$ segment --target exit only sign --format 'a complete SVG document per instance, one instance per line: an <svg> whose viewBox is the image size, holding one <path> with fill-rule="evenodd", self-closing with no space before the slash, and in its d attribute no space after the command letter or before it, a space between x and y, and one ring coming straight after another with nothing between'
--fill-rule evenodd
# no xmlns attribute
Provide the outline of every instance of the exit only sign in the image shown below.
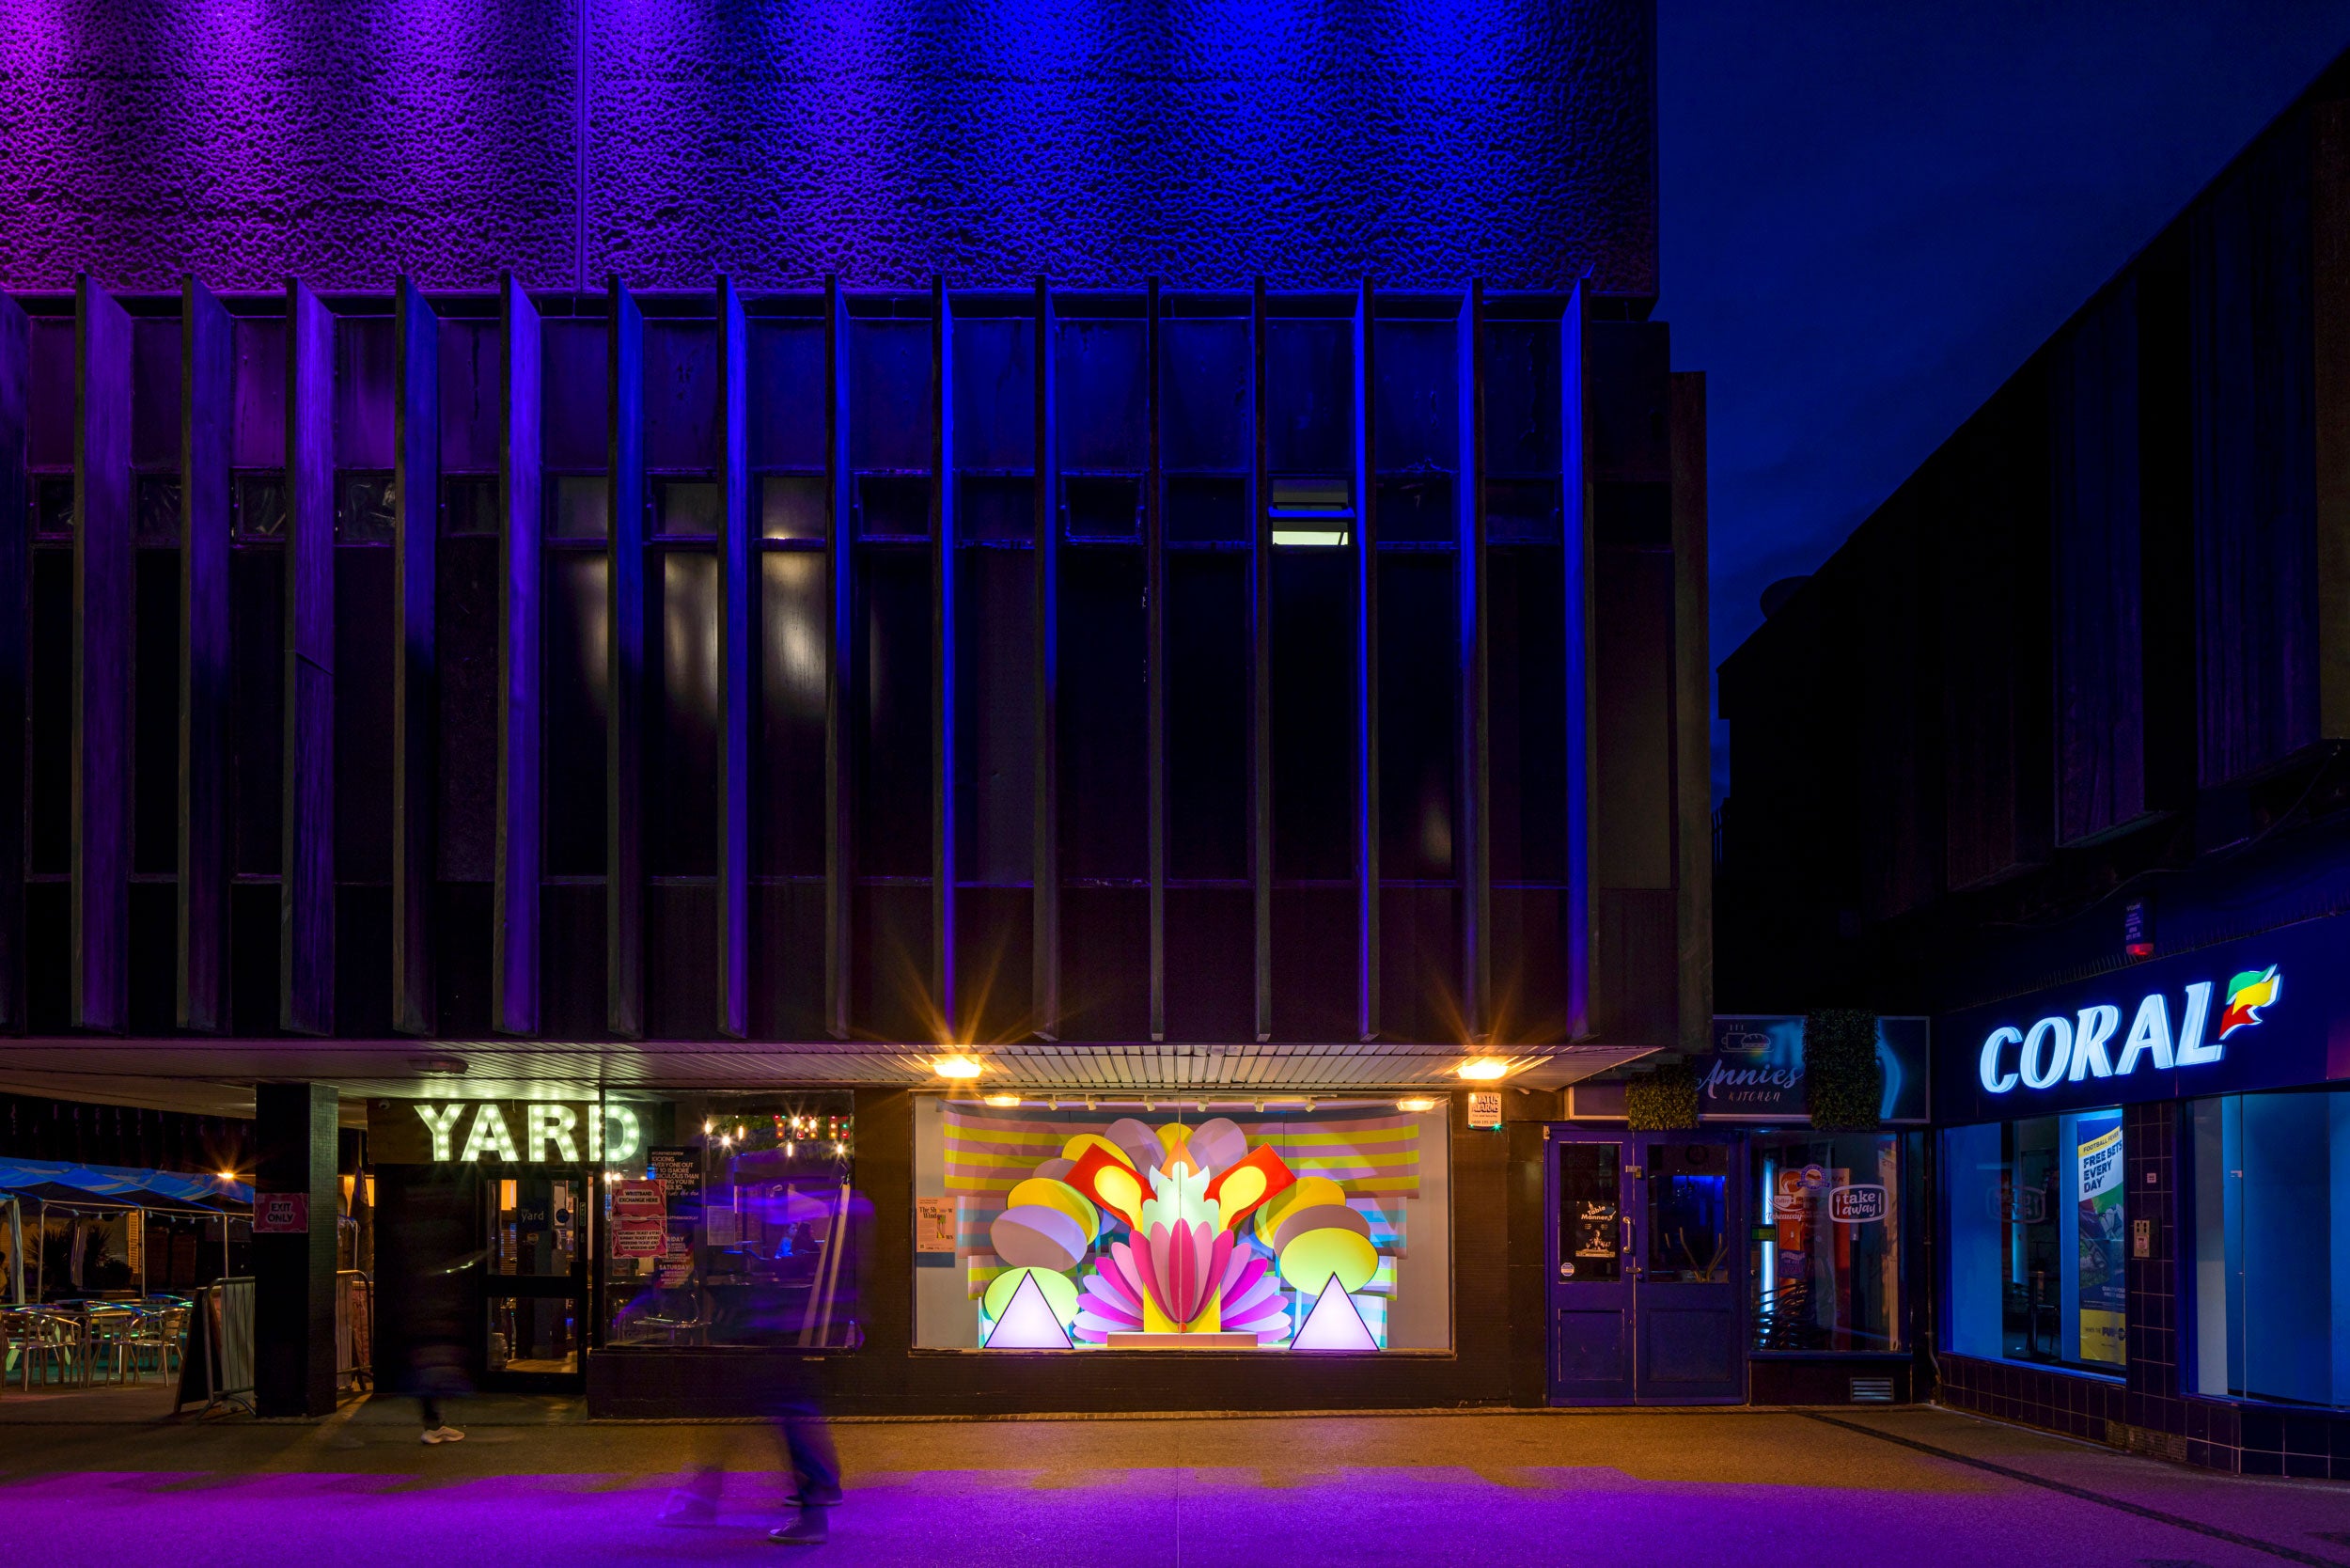
<svg viewBox="0 0 2350 1568"><path fill-rule="evenodd" d="M301 1193L256 1193L254 1202L251 1230L256 1234L306 1234L309 1230L308 1195Z"/></svg>

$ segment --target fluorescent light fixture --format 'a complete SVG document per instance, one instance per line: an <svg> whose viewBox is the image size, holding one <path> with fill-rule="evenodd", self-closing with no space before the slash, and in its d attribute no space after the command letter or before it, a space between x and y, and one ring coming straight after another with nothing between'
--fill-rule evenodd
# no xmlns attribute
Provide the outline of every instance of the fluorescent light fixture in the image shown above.
<svg viewBox="0 0 2350 1568"><path fill-rule="evenodd" d="M933 1071L938 1076L951 1080L967 1081L979 1078L983 1071L981 1063L964 1055L957 1054L937 1059L933 1064Z"/></svg>
<svg viewBox="0 0 2350 1568"><path fill-rule="evenodd" d="M1431 1096L1406 1096L1396 1101L1396 1108L1402 1112L1417 1114L1432 1111L1436 1108L1437 1101Z"/></svg>
<svg viewBox="0 0 2350 1568"><path fill-rule="evenodd" d="M1294 546L1329 548L1345 546L1351 541L1348 530L1276 529L1272 533L1272 542L1277 546Z"/></svg>
<svg viewBox="0 0 2350 1568"><path fill-rule="evenodd" d="M1022 1098L1016 1093L992 1093L984 1096L984 1103L988 1105L997 1107L1016 1107L1022 1104Z"/></svg>
<svg viewBox="0 0 2350 1568"><path fill-rule="evenodd" d="M1510 1068L1508 1062L1500 1058L1481 1057L1466 1060L1457 1070L1458 1075L1465 1080L1483 1082L1496 1080L1504 1076Z"/></svg>

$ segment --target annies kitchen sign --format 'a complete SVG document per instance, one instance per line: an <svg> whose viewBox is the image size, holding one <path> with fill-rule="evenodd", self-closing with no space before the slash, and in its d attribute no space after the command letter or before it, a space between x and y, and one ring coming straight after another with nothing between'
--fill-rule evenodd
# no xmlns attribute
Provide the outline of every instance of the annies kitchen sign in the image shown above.
<svg viewBox="0 0 2350 1568"><path fill-rule="evenodd" d="M1799 1015L1717 1015L1713 1019L1712 1054L1694 1059L1700 1119L1800 1122L1808 1120L1804 1084L1804 1018ZM1878 1019L1877 1053L1886 1079L1880 1116L1888 1123L1923 1123L1930 1114L1927 1098L1929 1020L1922 1017L1886 1017Z"/></svg>

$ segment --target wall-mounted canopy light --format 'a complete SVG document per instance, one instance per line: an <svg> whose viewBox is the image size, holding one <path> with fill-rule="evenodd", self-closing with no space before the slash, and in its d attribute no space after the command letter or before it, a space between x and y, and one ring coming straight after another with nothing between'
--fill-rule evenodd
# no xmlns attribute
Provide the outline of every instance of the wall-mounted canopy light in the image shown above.
<svg viewBox="0 0 2350 1568"><path fill-rule="evenodd" d="M933 1064L933 1071L939 1077L960 1081L968 1081L979 1077L983 1070L981 1063L966 1056L958 1054L939 1058Z"/></svg>
<svg viewBox="0 0 2350 1568"><path fill-rule="evenodd" d="M1396 1108L1401 1112L1412 1114L1425 1113L1436 1109L1437 1102L1434 1098L1427 1096L1406 1096L1396 1101Z"/></svg>
<svg viewBox="0 0 2350 1568"><path fill-rule="evenodd" d="M1457 1071L1461 1078L1471 1081L1493 1081L1503 1077L1508 1070L1508 1064L1502 1058L1481 1057L1465 1061Z"/></svg>
<svg viewBox="0 0 2350 1568"><path fill-rule="evenodd" d="M1022 1104L1020 1095L1010 1093L994 1093L984 1096L984 1102L987 1105L995 1107L1015 1107Z"/></svg>

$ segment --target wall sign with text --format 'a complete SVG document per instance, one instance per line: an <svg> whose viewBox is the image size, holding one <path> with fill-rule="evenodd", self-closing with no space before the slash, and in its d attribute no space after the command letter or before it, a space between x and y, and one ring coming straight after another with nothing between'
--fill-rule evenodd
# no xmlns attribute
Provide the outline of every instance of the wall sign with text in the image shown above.
<svg viewBox="0 0 2350 1568"><path fill-rule="evenodd" d="M540 1164L627 1163L640 1157L644 1128L636 1112L625 1105L587 1100L372 1100L368 1102L369 1157L379 1164Z"/></svg>
<svg viewBox="0 0 2350 1568"><path fill-rule="evenodd" d="M2350 950L2350 922L2329 917L2109 973L2097 979L1955 1013L1936 1021L1946 1046L1937 1068L1937 1102L1948 1121L1984 1121L2103 1105L2310 1085L2350 1076L2350 986L2342 979Z"/></svg>
<svg viewBox="0 0 2350 1568"><path fill-rule="evenodd" d="M1805 1121L1804 1018L1800 1015L1716 1015L1712 1022L1712 1054L1691 1061L1698 1079L1700 1115L1712 1121ZM1876 1050L1886 1081L1880 1117L1888 1123L1923 1122L1928 1119L1928 1018L1894 1016L1878 1018Z"/></svg>

